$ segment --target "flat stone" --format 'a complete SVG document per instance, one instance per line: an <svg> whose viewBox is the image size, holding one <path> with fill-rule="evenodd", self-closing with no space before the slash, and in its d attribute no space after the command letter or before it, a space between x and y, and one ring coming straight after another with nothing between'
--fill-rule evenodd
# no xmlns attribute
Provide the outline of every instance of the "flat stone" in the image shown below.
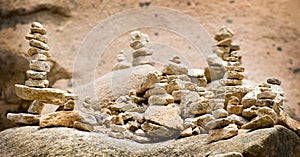
<svg viewBox="0 0 300 157"><path fill-rule="evenodd" d="M188 73L186 74L190 77L194 77L199 78L205 77L204 70L202 69L188 69Z"/></svg>
<svg viewBox="0 0 300 157"><path fill-rule="evenodd" d="M153 66L155 65L155 63L154 59L152 55L148 55L150 56L141 56L133 58L132 65L134 66L145 65L147 64Z"/></svg>
<svg viewBox="0 0 300 157"><path fill-rule="evenodd" d="M153 95L149 97L148 101L149 105L165 105L170 104L174 102L174 99L172 95L168 94L163 94L161 95Z"/></svg>
<svg viewBox="0 0 300 157"><path fill-rule="evenodd" d="M30 69L33 70L45 72L50 72L51 68L49 64L47 64L49 63L45 61L31 60L29 66Z"/></svg>
<svg viewBox="0 0 300 157"><path fill-rule="evenodd" d="M215 157L244 157L243 154L242 154L238 152L228 152L230 153L219 154L212 156Z"/></svg>
<svg viewBox="0 0 300 157"><path fill-rule="evenodd" d="M234 105L228 104L227 107L227 111L230 115L231 114L241 115L243 110L243 106L241 105Z"/></svg>
<svg viewBox="0 0 300 157"><path fill-rule="evenodd" d="M111 124L110 127L112 131L119 132L125 132L127 128L126 127L125 125L121 125Z"/></svg>
<svg viewBox="0 0 300 157"><path fill-rule="evenodd" d="M249 122L248 120L241 116L240 116L233 114L229 116L228 117L228 118L230 122L231 123L241 126Z"/></svg>
<svg viewBox="0 0 300 157"><path fill-rule="evenodd" d="M45 36L38 33L35 33L31 34L27 34L25 37L25 39L29 40L34 39L42 42L46 44L48 43L48 37Z"/></svg>
<svg viewBox="0 0 300 157"><path fill-rule="evenodd" d="M224 76L224 78L229 79L236 79L241 80L245 78L245 74L241 72L231 71L227 71Z"/></svg>
<svg viewBox="0 0 300 157"><path fill-rule="evenodd" d="M45 55L41 54L35 54L29 57L31 58L28 59L32 60L45 61L49 58Z"/></svg>
<svg viewBox="0 0 300 157"><path fill-rule="evenodd" d="M169 62L168 64L164 65L164 67L162 71L163 74L172 75L178 75L187 74L188 72L188 70L186 66L182 64L178 64L173 62Z"/></svg>
<svg viewBox="0 0 300 157"><path fill-rule="evenodd" d="M50 49L48 45L40 41L33 39L32 38L29 42L29 45L32 47L36 47L44 50L49 51Z"/></svg>
<svg viewBox="0 0 300 157"><path fill-rule="evenodd" d="M262 115L264 116L259 116L253 119L248 123L241 126L243 127L240 128L245 129L249 129L254 130L258 129L271 127L275 125L275 121L273 120L271 116L267 115Z"/></svg>
<svg viewBox="0 0 300 157"><path fill-rule="evenodd" d="M250 92L248 93L242 98L241 103L243 106L243 108L248 108L252 106L256 105L256 100L257 102L255 92Z"/></svg>
<svg viewBox="0 0 300 157"><path fill-rule="evenodd" d="M276 97L276 93L274 93L271 91L266 91L264 92L258 93L257 96L258 99L274 99Z"/></svg>
<svg viewBox="0 0 300 157"><path fill-rule="evenodd" d="M231 86L242 85L243 81L242 83L242 80L232 79L224 79L223 81L226 86Z"/></svg>
<svg viewBox="0 0 300 157"><path fill-rule="evenodd" d="M77 121L81 121L81 120L78 113L74 111L58 111L60 112L55 112L47 114L41 116L40 121L39 123L40 127L56 127L60 126L65 127L73 127L74 122Z"/></svg>
<svg viewBox="0 0 300 157"><path fill-rule="evenodd" d="M145 119L150 121L167 127L170 128L176 129L183 130L183 121L179 114L179 107L176 106L176 104L170 104L166 106L155 106L157 105L149 106L145 113L144 112Z"/></svg>
<svg viewBox="0 0 300 157"><path fill-rule="evenodd" d="M142 56L148 56L153 54L153 50L147 47L143 47L139 49L138 49L133 52L132 53L132 57L135 58Z"/></svg>
<svg viewBox="0 0 300 157"><path fill-rule="evenodd" d="M257 116L257 111L259 108L255 106L251 106L250 108L247 108L242 111L242 116L247 118L251 119Z"/></svg>
<svg viewBox="0 0 300 157"><path fill-rule="evenodd" d="M191 79L187 76L189 75L183 74L179 75L167 75L165 76L167 80L167 82L170 82L174 80L178 79L182 81L191 82Z"/></svg>
<svg viewBox="0 0 300 157"><path fill-rule="evenodd" d="M224 118L228 116L228 113L225 109L221 108L223 109L219 109L212 111L212 113L213 117L217 119L220 118Z"/></svg>
<svg viewBox="0 0 300 157"><path fill-rule="evenodd" d="M40 33L41 35L45 35L47 32L46 28L45 28L34 27L30 28L30 33L32 34L36 33Z"/></svg>
<svg viewBox="0 0 300 157"><path fill-rule="evenodd" d="M27 77L32 79L36 79L34 80L38 79L43 80L47 79L47 73L46 72L42 72L31 70L27 70L26 73Z"/></svg>
<svg viewBox="0 0 300 157"><path fill-rule="evenodd" d="M260 107L264 107L267 106L268 107L272 107L274 103L273 99L258 99L256 102L256 106Z"/></svg>
<svg viewBox="0 0 300 157"><path fill-rule="evenodd" d="M245 70L245 68L241 66L225 66L225 70L228 71L233 71L240 72L244 72Z"/></svg>
<svg viewBox="0 0 300 157"><path fill-rule="evenodd" d="M240 46L236 44L231 44L230 47L231 52L232 51L236 51L240 50Z"/></svg>
<svg viewBox="0 0 300 157"><path fill-rule="evenodd" d="M95 129L94 128L92 125L80 122L79 121L75 121L73 125L74 128L85 131L89 131L91 132Z"/></svg>
<svg viewBox="0 0 300 157"><path fill-rule="evenodd" d="M240 66L241 64L241 63L237 61L235 62L227 62L227 66Z"/></svg>
<svg viewBox="0 0 300 157"><path fill-rule="evenodd" d="M18 124L35 125L39 123L40 115L31 114L23 113L8 113L7 115L7 119L11 120L12 121L17 124Z"/></svg>
<svg viewBox="0 0 300 157"><path fill-rule="evenodd" d="M24 85L22 85L16 84L15 87L16 95L22 99L27 100L37 100L41 102L46 103L53 104L61 106L70 99L71 99L75 100L79 98L75 95L63 90L52 88L40 88L28 87Z"/></svg>
<svg viewBox="0 0 300 157"><path fill-rule="evenodd" d="M232 39L231 38L227 38L227 39L222 40L217 43L216 45L219 46L228 46L232 43Z"/></svg>
<svg viewBox="0 0 300 157"><path fill-rule="evenodd" d="M221 119L216 119L208 122L207 124L206 122L206 127L210 128L211 129L215 129L222 128L228 125L229 123L230 125L230 123L229 119L225 118L219 118Z"/></svg>
<svg viewBox="0 0 300 157"><path fill-rule="evenodd" d="M28 79L30 80L26 80L25 83L26 86L31 87L46 88L48 87L49 83L49 81L47 80L38 80Z"/></svg>
<svg viewBox="0 0 300 157"><path fill-rule="evenodd" d="M267 83L275 85L279 85L280 86L281 85L281 81L279 79L275 78L269 78L268 80L267 78Z"/></svg>
<svg viewBox="0 0 300 157"><path fill-rule="evenodd" d="M44 103L42 103L36 100L34 100L29 106L28 110L26 111L29 113L37 114L41 114L42 111L44 106Z"/></svg>
<svg viewBox="0 0 300 157"><path fill-rule="evenodd" d="M237 135L238 135L238 129L237 125L233 124L230 124L224 128L211 130L210 129L209 134L207 140L207 142L211 142L218 141L224 139L228 139Z"/></svg>
<svg viewBox="0 0 300 157"><path fill-rule="evenodd" d="M28 55L31 56L37 54L42 54L48 57L51 57L51 55L49 51L44 50L34 47L30 47L28 50Z"/></svg>
<svg viewBox="0 0 300 157"><path fill-rule="evenodd" d="M140 123L143 123L145 121L144 116L144 114L143 113L133 112L125 112L125 114L127 114L131 115L133 120L135 120Z"/></svg>

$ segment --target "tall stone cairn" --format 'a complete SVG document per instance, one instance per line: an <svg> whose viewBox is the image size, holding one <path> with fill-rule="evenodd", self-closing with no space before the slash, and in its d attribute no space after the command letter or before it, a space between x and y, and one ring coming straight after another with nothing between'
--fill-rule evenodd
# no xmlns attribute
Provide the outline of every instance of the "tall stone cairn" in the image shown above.
<svg viewBox="0 0 300 157"><path fill-rule="evenodd" d="M49 53L50 47L46 44L48 43L48 39L45 35L47 32L43 25L37 22L33 22L30 29L30 33L25 36L25 39L29 40L29 43L30 47L28 51L28 55L30 56L29 60L30 62L29 66L30 70L27 70L26 74L28 78L29 79L25 81L25 85L29 87L47 88L49 84L49 82L47 79L47 72L50 72L50 66L47 61L48 57L51 57L51 54Z"/></svg>
<svg viewBox="0 0 300 157"><path fill-rule="evenodd" d="M144 34L139 31L134 31L130 33L131 38L130 45L134 50L132 54L133 61L132 64L134 66L143 65L147 64L152 66L156 65L155 64L152 54L153 54L153 50L149 47L149 38L147 34Z"/></svg>
<svg viewBox="0 0 300 157"><path fill-rule="evenodd" d="M241 49L240 48L239 45L233 44L232 45L233 40L232 39L234 35L234 32L229 28L225 26L224 26L220 28L220 29L216 34L214 38L217 42L215 46L213 48L214 53L218 55L217 56L221 57L225 64L224 84L227 86L231 86L242 85L242 81L245 77L245 76L244 72L245 68L241 66L241 56L237 54L237 51Z"/></svg>

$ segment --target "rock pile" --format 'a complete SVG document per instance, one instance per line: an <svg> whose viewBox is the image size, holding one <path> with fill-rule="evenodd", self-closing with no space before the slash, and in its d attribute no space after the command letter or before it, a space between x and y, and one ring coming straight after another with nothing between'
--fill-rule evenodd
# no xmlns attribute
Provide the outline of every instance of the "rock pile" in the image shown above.
<svg viewBox="0 0 300 157"><path fill-rule="evenodd" d="M130 45L134 50L132 53L133 60L132 65L135 66L141 65L148 64L153 66L155 63L152 54L153 54L153 50L149 47L149 39L148 35L144 34L139 31L133 31L135 32L131 32L131 38Z"/></svg>
<svg viewBox="0 0 300 157"><path fill-rule="evenodd" d="M218 41L216 45L220 51L209 58L209 73L213 74L214 79L222 76L221 80L215 81L219 85L216 90L208 87L212 82L208 84L207 80L212 80L206 75L204 70L198 69L189 69L181 63L180 57L174 56L166 63L161 71L148 72L138 78L141 83L135 87L130 88L129 93L118 97L107 102L101 102L100 109L93 108L93 104L99 105L99 103L93 103L90 97L86 97L81 106L83 106L81 110L74 110L76 95L59 89L48 88L31 84L21 85L15 85L17 95L22 99L32 101L27 113L14 114L10 113L7 115L8 119L20 124L34 125L38 123L40 127L49 127L56 126L73 127L82 130L101 132L118 139L130 139L139 143L156 142L169 139L180 138L202 134L206 135L206 142L213 142L233 137L239 134L239 129L250 130L272 127L276 124L283 124L283 118L288 119L282 113L284 95L280 87L281 81L275 78L268 79L267 83L263 83L257 86L246 86L243 82L245 68L241 66L241 57L234 51L239 50L239 46L231 44L233 33L229 28L223 26L214 38ZM131 33L130 45L133 49L133 66L141 66L147 64L154 65L152 58L152 52L148 45L149 40L148 35L136 31ZM112 70L121 70L132 67L128 62L124 53L120 52L118 56L118 62ZM35 68L31 68L29 80L46 80L46 71L40 71ZM58 105L57 112L42 114L44 104ZM42 54L40 58L32 54L30 59L42 62L46 61ZM32 30L43 28L41 24L34 23ZM32 33L33 39L25 37L36 43L34 36L39 36ZM44 42L44 38L39 37L39 42ZM35 47L30 49L36 49L42 52L41 45L39 49ZM43 77L37 77L44 73ZM290 121L287 126L294 122ZM296 127L292 128L297 131Z"/></svg>
<svg viewBox="0 0 300 157"><path fill-rule="evenodd" d="M28 109L28 113L8 113L7 116L8 119L18 124L34 125L38 125L42 127L62 126L69 127L84 128L85 124L81 123L81 119L78 113L74 111L75 101L78 97L73 94L63 90L51 88L47 88L50 82L47 79L47 74L50 70L50 66L47 62L47 58L51 56L49 52L50 49L47 44L49 39L45 36L44 36L47 32L43 25L37 22L33 22L31 26L29 34L24 37L29 41L29 45L31 46L28 51L30 63L29 68L31 69L26 72L28 79L25 83L25 85L16 84L15 87L16 95L21 98L25 100L32 101ZM47 113L43 114L43 110L45 105L57 105L57 112Z"/></svg>

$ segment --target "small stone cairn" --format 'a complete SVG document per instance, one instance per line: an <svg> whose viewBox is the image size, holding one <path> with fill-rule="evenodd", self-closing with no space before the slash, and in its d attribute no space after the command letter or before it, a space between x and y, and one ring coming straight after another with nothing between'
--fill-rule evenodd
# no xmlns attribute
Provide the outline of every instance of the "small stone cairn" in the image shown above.
<svg viewBox="0 0 300 157"><path fill-rule="evenodd" d="M117 59L118 63L116 63L112 69L112 71L120 70L129 68L131 67L131 63L129 63L128 59L124 52L125 51L120 51L117 56Z"/></svg>
<svg viewBox="0 0 300 157"><path fill-rule="evenodd" d="M149 47L149 38L147 34L144 34L139 31L133 31L135 32L131 32L130 36L131 36L130 46L132 47L134 51L132 53L133 60L132 65L135 66L148 64L154 66L155 64L152 54L153 54L153 50Z"/></svg>

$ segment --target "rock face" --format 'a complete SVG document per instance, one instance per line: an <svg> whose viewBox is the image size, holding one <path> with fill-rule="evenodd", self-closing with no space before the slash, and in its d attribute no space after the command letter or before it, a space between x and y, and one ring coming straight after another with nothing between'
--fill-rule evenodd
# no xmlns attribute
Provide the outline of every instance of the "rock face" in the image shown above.
<svg viewBox="0 0 300 157"><path fill-rule="evenodd" d="M95 156L99 155L108 156L158 156L162 155L167 156L213 156L223 154L229 154L233 152L236 154L241 154L244 156L262 156L266 157L281 156L298 157L300 150L300 138L293 132L284 127L276 125L274 128L268 128L240 134L230 139L211 143L204 142L205 135L194 136L176 140L172 140L158 143L148 144L142 144L126 140L112 138L100 133L79 131L71 128L46 128L40 129L37 127L26 126L28 127L13 128L0 132L0 156L86 156ZM29 132L31 136L27 136Z"/></svg>

